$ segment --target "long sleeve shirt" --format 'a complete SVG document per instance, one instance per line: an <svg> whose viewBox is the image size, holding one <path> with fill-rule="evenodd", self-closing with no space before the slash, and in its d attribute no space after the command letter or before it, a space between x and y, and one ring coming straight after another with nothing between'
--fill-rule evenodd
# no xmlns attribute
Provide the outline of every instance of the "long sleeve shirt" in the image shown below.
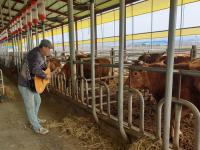
<svg viewBox="0 0 200 150"><path fill-rule="evenodd" d="M35 76L37 76L43 79L47 77L46 76L44 72L42 71L46 69L46 66L44 58L40 52L39 48L37 47L28 52L27 54L24 59L24 60L21 71L18 78L18 84L22 86L28 87L29 85L29 80Z"/></svg>

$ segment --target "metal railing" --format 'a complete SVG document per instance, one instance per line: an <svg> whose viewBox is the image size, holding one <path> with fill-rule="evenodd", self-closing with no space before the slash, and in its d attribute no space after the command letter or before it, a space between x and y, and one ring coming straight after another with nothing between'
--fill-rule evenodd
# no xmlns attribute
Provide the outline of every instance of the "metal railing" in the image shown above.
<svg viewBox="0 0 200 150"><path fill-rule="evenodd" d="M5 94L4 80L2 69L0 69L0 86L1 92L1 96L4 96Z"/></svg>
<svg viewBox="0 0 200 150"><path fill-rule="evenodd" d="M179 74L179 80L178 95L179 93L178 98L173 98L172 101L176 105L175 110L176 114L175 121L176 119L175 126L175 135L173 141L173 145L178 148L179 148L179 136L180 124L181 116L180 118L182 107L182 105L187 107L194 113L196 121L195 128L197 133L195 139L196 139L195 144L195 150L196 150L200 149L200 137L199 139L200 133L200 125L199 127L200 119L200 115L199 111L195 105L191 103L187 100L184 100L180 98L181 86L181 76L183 76L200 77L200 71L192 70L178 70L176 69L172 72L175 74ZM156 136L160 141L161 139L161 113L162 107L164 103L164 97L159 103L157 109L157 118L156 116L157 124ZM166 73L167 69L165 68L156 68L146 67L134 66L130 66L130 71L146 71L162 73Z"/></svg>
<svg viewBox="0 0 200 150"><path fill-rule="evenodd" d="M194 148L195 150L199 150L200 148L200 113L196 106L187 100L182 99L178 99L174 97L173 96L172 103L174 103L176 107L176 108L179 107L181 108L176 109L177 112L176 113L175 122L176 120L175 133L173 140L173 145L177 148L179 149L179 134L180 128L181 114L182 106L184 106L190 109L194 115L195 121L195 144ZM161 120L162 108L165 101L164 97L158 104L157 109L157 115L156 119L157 125L156 137L161 141Z"/></svg>

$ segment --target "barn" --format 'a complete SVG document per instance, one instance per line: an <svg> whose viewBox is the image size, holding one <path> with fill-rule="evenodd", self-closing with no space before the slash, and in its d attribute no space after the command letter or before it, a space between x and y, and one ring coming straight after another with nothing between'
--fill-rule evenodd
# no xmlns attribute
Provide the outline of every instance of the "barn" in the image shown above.
<svg viewBox="0 0 200 150"><path fill-rule="evenodd" d="M0 7L0 127L1 131L0 138L0 149L4 150L68 150L89 149L108 150L140 150L171 149L200 150L200 51L200 0L0 0Z"/></svg>

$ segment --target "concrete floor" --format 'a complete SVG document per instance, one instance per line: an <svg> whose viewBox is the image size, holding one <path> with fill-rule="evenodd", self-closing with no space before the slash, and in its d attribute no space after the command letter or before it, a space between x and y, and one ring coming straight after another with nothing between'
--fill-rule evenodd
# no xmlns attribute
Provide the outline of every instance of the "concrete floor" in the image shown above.
<svg viewBox="0 0 200 150"><path fill-rule="evenodd" d="M4 78L6 87L6 91L8 98L2 103L0 103L0 150L80 150L84 149L79 143L82 141L71 136L70 135L64 138L59 137L59 133L58 129L52 129L48 135L39 135L33 132L34 131L27 126L27 122L23 102L21 97L15 85L10 81L6 78ZM53 97L43 96L42 103L40 111L40 115L42 118L59 120L66 115L68 108L72 108L68 104L64 105L54 98Z"/></svg>

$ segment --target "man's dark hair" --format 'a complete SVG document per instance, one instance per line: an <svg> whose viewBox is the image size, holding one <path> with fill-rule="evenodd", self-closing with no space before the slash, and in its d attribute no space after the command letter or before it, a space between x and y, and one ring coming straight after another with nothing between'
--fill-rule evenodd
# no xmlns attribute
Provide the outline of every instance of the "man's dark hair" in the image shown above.
<svg viewBox="0 0 200 150"><path fill-rule="evenodd" d="M41 41L39 45L39 48L46 47L50 48L51 50L52 46L52 45L50 41L46 39L45 39L41 40Z"/></svg>

